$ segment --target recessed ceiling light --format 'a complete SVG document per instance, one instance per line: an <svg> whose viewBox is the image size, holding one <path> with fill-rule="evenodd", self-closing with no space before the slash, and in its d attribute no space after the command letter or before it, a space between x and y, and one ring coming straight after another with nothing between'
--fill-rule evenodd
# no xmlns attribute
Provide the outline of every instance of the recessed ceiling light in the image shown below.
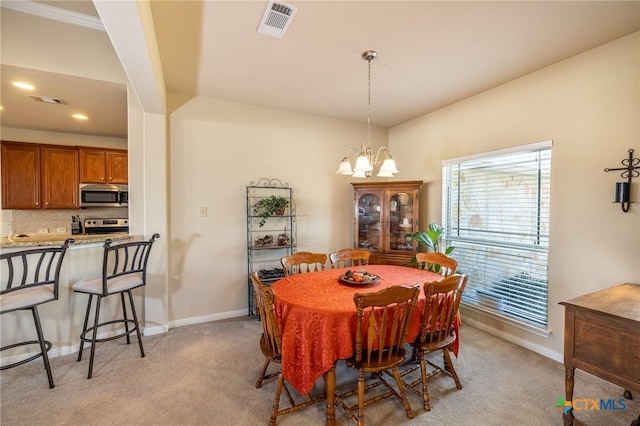
<svg viewBox="0 0 640 426"><path fill-rule="evenodd" d="M29 83L17 81L12 83L16 87L26 90L35 90L35 87Z"/></svg>
<svg viewBox="0 0 640 426"><path fill-rule="evenodd" d="M82 114L72 114L72 117L79 120L88 120L88 117L86 115Z"/></svg>

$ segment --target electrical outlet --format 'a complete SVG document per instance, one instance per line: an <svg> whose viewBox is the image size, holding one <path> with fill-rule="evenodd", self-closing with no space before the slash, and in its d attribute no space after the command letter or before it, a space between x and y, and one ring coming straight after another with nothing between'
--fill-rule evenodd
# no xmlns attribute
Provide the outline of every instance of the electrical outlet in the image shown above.
<svg viewBox="0 0 640 426"><path fill-rule="evenodd" d="M207 207L200 207L200 217L207 217L208 211Z"/></svg>
<svg viewBox="0 0 640 426"><path fill-rule="evenodd" d="M48 228L40 228L42 229L38 229L37 232L40 233L46 233L50 232L48 230Z"/></svg>
<svg viewBox="0 0 640 426"><path fill-rule="evenodd" d="M58 227L60 228L56 228L56 232L59 233L65 233L67 232L67 228L63 227Z"/></svg>
<svg viewBox="0 0 640 426"><path fill-rule="evenodd" d="M10 222L5 222L5 229L7 230L11 230L12 228L12 223Z"/></svg>

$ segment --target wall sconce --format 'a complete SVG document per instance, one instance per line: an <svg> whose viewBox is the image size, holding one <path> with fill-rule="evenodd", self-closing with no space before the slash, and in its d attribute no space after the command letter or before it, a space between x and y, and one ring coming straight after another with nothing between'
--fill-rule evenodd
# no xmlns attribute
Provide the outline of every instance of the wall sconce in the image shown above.
<svg viewBox="0 0 640 426"><path fill-rule="evenodd" d="M634 149L628 149L629 158L621 161L621 162L624 167L618 168L604 168L605 172L622 170L621 177L628 180L625 182L617 182L615 190L615 203L620 203L623 212L628 212L631 203L630 199L631 185L632 178L640 176L640 158L633 158Z"/></svg>

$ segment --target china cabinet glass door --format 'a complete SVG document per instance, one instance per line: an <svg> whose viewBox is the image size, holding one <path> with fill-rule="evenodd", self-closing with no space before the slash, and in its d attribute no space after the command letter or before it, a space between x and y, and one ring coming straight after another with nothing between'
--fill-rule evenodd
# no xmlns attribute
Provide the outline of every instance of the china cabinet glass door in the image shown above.
<svg viewBox="0 0 640 426"><path fill-rule="evenodd" d="M382 212L381 199L379 195L375 193L364 193L357 199L357 209L358 231L356 244L360 248L375 251L379 250L381 243L381 230Z"/></svg>
<svg viewBox="0 0 640 426"><path fill-rule="evenodd" d="M414 244L411 239L416 222L413 210L414 200L412 196L405 192L390 192L388 199L389 218L388 222L389 248L392 251L414 251Z"/></svg>

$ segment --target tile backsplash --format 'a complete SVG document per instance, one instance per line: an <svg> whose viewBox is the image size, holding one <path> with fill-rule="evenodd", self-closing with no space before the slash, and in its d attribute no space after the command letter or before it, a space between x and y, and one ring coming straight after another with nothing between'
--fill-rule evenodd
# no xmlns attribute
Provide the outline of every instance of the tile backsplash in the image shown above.
<svg viewBox="0 0 640 426"><path fill-rule="evenodd" d="M3 222L11 222L11 230L3 229L2 234L6 235L11 232L23 234L35 234L42 230L46 229L49 233L57 233L59 229L65 228L67 233L71 234L71 216L79 216L81 222L89 218L128 218L128 207L122 207L120 208L94 208L71 210L19 210L3 211Z"/></svg>

